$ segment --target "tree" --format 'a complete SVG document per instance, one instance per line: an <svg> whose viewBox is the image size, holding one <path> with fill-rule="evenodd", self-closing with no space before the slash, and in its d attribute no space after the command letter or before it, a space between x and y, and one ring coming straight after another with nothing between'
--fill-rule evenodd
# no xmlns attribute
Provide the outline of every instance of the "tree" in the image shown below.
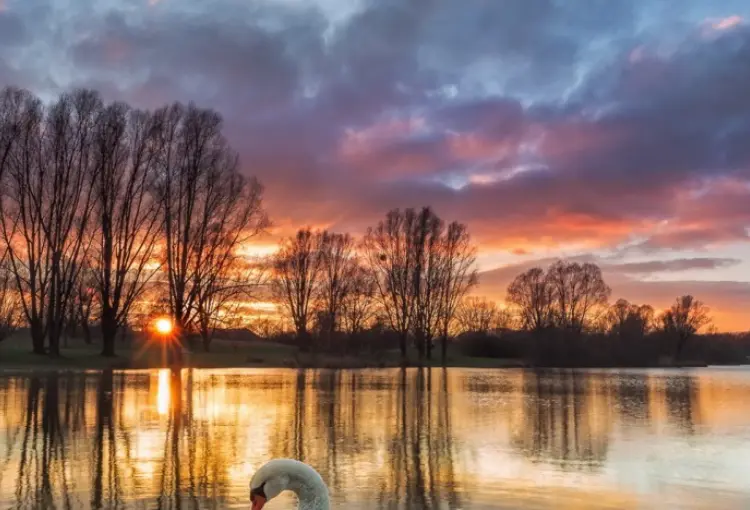
<svg viewBox="0 0 750 510"><path fill-rule="evenodd" d="M548 269L546 278L553 292L554 308L557 326L579 333L588 326L592 311L605 307L611 291L603 279L601 270L597 265L590 263L581 264L559 260Z"/></svg>
<svg viewBox="0 0 750 510"><path fill-rule="evenodd" d="M342 329L351 336L355 336L361 333L373 320L377 311L374 300L376 289L375 281L372 273L359 261L355 259L350 277L350 290L344 297L341 303L341 315Z"/></svg>
<svg viewBox="0 0 750 510"><path fill-rule="evenodd" d="M676 343L675 359L679 357L688 341L702 328L710 323L711 319L709 314L710 309L701 302L697 300L691 295L685 295L677 298L670 308L665 311L659 318L663 332L675 339Z"/></svg>
<svg viewBox="0 0 750 510"><path fill-rule="evenodd" d="M12 121L14 129L19 134L6 162L6 194L1 212L3 237L8 246L11 264L26 315L31 328L34 352L43 354L45 333L49 340L49 351L52 356L59 356L60 343L69 309L69 303L88 245L87 229L91 211L93 169L91 148L96 121L103 104L94 91L78 90L71 94L64 94L48 108L43 108L40 101L20 91L16 103L21 105Z"/></svg>
<svg viewBox="0 0 750 510"><path fill-rule="evenodd" d="M92 209L92 182L96 177L97 168L93 166L92 144L102 103L97 93L89 90L79 90L70 95L63 94L59 100L50 107L47 118L43 157L45 162L40 180L47 182L40 203L42 210L42 229L49 245L50 283L48 314L48 333L50 354L58 357L60 353L60 341L68 314L70 301L90 243L87 233Z"/></svg>
<svg viewBox="0 0 750 510"><path fill-rule="evenodd" d="M415 265L412 280L414 288L413 325L414 340L420 359L431 357L433 339L437 335L441 325L441 314L446 304L445 284L447 283L447 265L443 251L443 241L444 223L431 209L426 207L419 212L413 233L413 240L411 244L414 250Z"/></svg>
<svg viewBox="0 0 750 510"><path fill-rule="evenodd" d="M209 265L210 269L208 276L200 288L196 302L197 306L197 323L204 350L208 352L218 326L231 327L231 322L236 322L243 304L254 297L257 289L263 285L267 274L259 264L250 262L234 250L233 252L214 265Z"/></svg>
<svg viewBox="0 0 750 510"><path fill-rule="evenodd" d="M495 302L483 297L470 296L462 299L456 312L456 320L458 328L461 332L468 333L480 333L487 334L493 331L510 327L512 318L509 312L505 309L499 308Z"/></svg>
<svg viewBox="0 0 750 510"><path fill-rule="evenodd" d="M385 317L391 328L398 334L402 357L406 357L406 338L412 333L420 358L430 358L434 338L440 334L442 341L442 354L445 361L448 333L461 299L476 282L475 253L465 226L454 221L446 228L444 223L428 206L417 212L413 209L390 211L377 227L368 230L363 243L367 261L373 273L378 301Z"/></svg>
<svg viewBox="0 0 750 510"><path fill-rule="evenodd" d="M376 227L368 229L363 242L364 252L375 282L376 296L388 324L399 337L399 344L402 360L406 361L408 336L412 329L416 298L416 289L414 283L414 278L417 262L414 234L417 222L417 213L412 209L401 210L395 209L388 212L385 219L379 222Z"/></svg>
<svg viewBox="0 0 750 510"><path fill-rule="evenodd" d="M649 332L653 325L654 311L650 305L638 305L632 304L624 299L619 299L616 303L610 306L605 317L607 332L611 335L626 339L643 338Z"/></svg>
<svg viewBox="0 0 750 510"><path fill-rule="evenodd" d="M224 286L220 283L235 260L240 246L267 226L268 222L262 207L262 187L257 180L244 177L239 172L238 155L230 148L221 132L222 122L221 116L214 111L176 104L155 112L155 121L159 127L156 195L161 204L164 255L169 293L170 310L179 333L193 327L198 314L219 313L219 308L207 305Z"/></svg>
<svg viewBox="0 0 750 510"><path fill-rule="evenodd" d="M321 269L320 273L321 279L319 293L320 309L325 318L326 332L329 342L340 325L343 305L348 296L354 291L354 278L357 267L354 255L354 240L347 234L337 234L324 231L319 234L317 243L319 251Z"/></svg>
<svg viewBox="0 0 750 510"><path fill-rule="evenodd" d="M530 269L519 275L512 281L507 290L506 301L515 307L520 320L521 327L526 330L537 331L545 329L554 324L554 290L547 278L543 269L536 267Z"/></svg>
<svg viewBox="0 0 750 510"><path fill-rule="evenodd" d="M2 125L0 129L3 141L0 173L3 177L3 191L0 201L0 220L3 240L8 249L8 259L14 278L24 314L30 330L33 353L46 354L44 342L47 332L47 299L50 276L50 266L48 262L49 247L42 226L42 210L40 205L44 188L40 173L41 140L45 113L41 101L26 91L12 88L2 91Z"/></svg>
<svg viewBox="0 0 750 510"><path fill-rule="evenodd" d="M459 305L463 299L478 282L477 273L475 265L476 257L476 250L471 243L469 233L465 225L453 221L448 227L444 237L440 244L442 252L442 262L440 276L441 283L440 302L441 357L444 364L446 362L447 350L447 341L450 328L455 319Z"/></svg>
<svg viewBox="0 0 750 510"><path fill-rule="evenodd" d="M282 307L292 319L298 338L305 340L308 336L310 324L313 317L313 298L318 295L320 288L321 258L318 244L320 237L308 229L300 229L296 235L285 240L273 258L272 292Z"/></svg>
<svg viewBox="0 0 750 510"><path fill-rule="evenodd" d="M152 115L139 111L132 111L124 104L114 103L100 113L94 138L94 162L96 177L94 184L94 215L92 222L96 228L95 239L90 257L93 277L98 296L102 339L102 356L115 356L115 342L118 331L125 321L134 302L142 293L145 285L160 268L152 260L160 227L159 202L151 198L150 191L153 185L156 157L160 154L158 128ZM85 313L89 300L81 299L81 312Z"/></svg>

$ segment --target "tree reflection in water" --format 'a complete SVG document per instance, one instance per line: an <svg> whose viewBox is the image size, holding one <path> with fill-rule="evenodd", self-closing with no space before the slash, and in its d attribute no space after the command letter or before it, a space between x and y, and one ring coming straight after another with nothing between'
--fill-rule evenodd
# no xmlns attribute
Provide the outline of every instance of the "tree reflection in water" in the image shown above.
<svg viewBox="0 0 750 510"><path fill-rule="evenodd" d="M247 483L254 470L271 457L296 457L316 467L329 484L335 505L371 510L456 509L469 506L482 486L507 482L483 456L486 451L501 452L508 459L525 459L540 469L597 474L605 463L618 427L644 431L660 420L669 426L666 433L691 435L704 417L697 378L687 374L665 377L634 373L620 374L565 371L456 371L426 368L365 371L299 370L260 370L231 373L196 370L141 372L74 373L0 377L0 508L28 509L203 508L243 507L247 499ZM733 386L718 386L714 393L726 392Z"/></svg>
<svg viewBox="0 0 750 510"><path fill-rule="evenodd" d="M534 461L556 464L566 469L585 470L594 470L602 466L606 458L612 421L610 413L612 401L606 380L590 375L582 375L574 371L529 371L524 373L523 382L524 394L522 412L522 425L512 439L513 445Z"/></svg>

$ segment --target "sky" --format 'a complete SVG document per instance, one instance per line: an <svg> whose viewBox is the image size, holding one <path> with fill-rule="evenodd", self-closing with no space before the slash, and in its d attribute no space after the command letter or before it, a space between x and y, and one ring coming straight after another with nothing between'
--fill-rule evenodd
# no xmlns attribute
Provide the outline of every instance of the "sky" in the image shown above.
<svg viewBox="0 0 750 510"><path fill-rule="evenodd" d="M106 100L122 100L146 109L179 100L213 108L224 116L226 135L242 157L243 171L262 180L276 238L304 225L360 234L393 207L432 206L443 219L466 222L479 249L480 293L501 300L510 279L523 270L564 256L599 263L616 297L665 308L678 294L691 293L711 307L719 330L750 330L750 1L733 0L289 0L0 0L0 85L22 86L48 99L75 87L96 88Z"/></svg>

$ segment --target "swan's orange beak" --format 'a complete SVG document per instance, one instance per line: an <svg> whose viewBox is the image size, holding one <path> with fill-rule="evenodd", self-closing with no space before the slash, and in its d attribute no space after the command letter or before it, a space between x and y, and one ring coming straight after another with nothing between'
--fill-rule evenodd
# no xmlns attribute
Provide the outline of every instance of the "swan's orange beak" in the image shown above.
<svg viewBox="0 0 750 510"><path fill-rule="evenodd" d="M252 510L262 510L266 502L267 501L265 497L255 494L253 494L251 498L252 508Z"/></svg>

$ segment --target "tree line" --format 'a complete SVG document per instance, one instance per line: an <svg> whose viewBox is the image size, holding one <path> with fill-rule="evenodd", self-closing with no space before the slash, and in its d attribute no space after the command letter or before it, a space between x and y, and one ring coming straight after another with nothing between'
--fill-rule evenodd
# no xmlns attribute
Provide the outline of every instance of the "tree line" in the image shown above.
<svg viewBox="0 0 750 510"><path fill-rule="evenodd" d="M296 336L305 345L327 346L375 330L396 333L401 357L407 358L407 346L413 346L420 360L431 358L436 341L440 342L441 356L445 360L448 339L470 335L492 336L496 343L510 332L526 332L532 338L549 338L552 334L562 343L593 335L604 335L627 342L638 342L655 333L667 337L674 347L671 354L679 358L688 341L711 322L708 306L690 295L680 296L668 308L657 314L652 306L633 304L622 298L610 305L611 290L597 264L558 260L548 268L534 267L516 276L508 286L504 305L471 293L477 283L476 252L465 225L455 222L446 225L430 208L391 211L358 241L348 234L303 229L285 240L273 260L272 289L281 310L290 320Z"/></svg>
<svg viewBox="0 0 750 510"><path fill-rule="evenodd" d="M271 283L273 294L283 311L290 317L298 338L310 340L310 326L316 328L324 344L330 344L340 332L350 335L357 335L377 322L397 335L400 354L406 360L408 343L412 341L420 359L431 358L435 340L439 338L442 360L446 357L448 339L462 300L477 282L476 253L466 226L457 222L445 223L429 206L421 209L393 209L358 242L348 234L302 229L284 241L273 259Z"/></svg>
<svg viewBox="0 0 750 510"><path fill-rule="evenodd" d="M539 334L560 330L577 336L603 332L615 337L645 336L658 330L675 339L678 356L690 338L710 321L707 307L691 296L683 296L662 313L621 300L609 306L610 291L597 265L560 260L547 269L532 268L517 276L509 286L505 305L472 294L477 283L476 250L466 225L441 219L430 207L391 210L358 240L349 234L303 229L282 241L278 251L266 261L243 256L240 249L271 225L263 206L263 188L257 180L239 173L239 158L222 133L222 118L212 110L176 103L153 110L139 110L120 102L105 104L94 90L79 90L61 95L49 105L26 90L6 87L0 94L0 341L21 326L28 328L33 353L60 356L61 341L75 328L91 343L91 325L99 328L103 356L115 355L115 340L137 317L163 311L171 316L180 336L199 337L207 351L216 333L242 314L241 304L262 298L267 288L301 346L329 349L376 331L391 337L403 360L412 348L420 359L431 359L437 346L444 361L450 339L468 333L494 334L513 330Z"/></svg>
<svg viewBox="0 0 750 510"><path fill-rule="evenodd" d="M509 316L505 327L514 325L520 329L539 334L552 331L564 332L573 337L588 334L605 334L623 341L639 342L651 334L659 333L673 343L673 357L679 358L689 340L703 328L711 323L710 310L705 304L691 295L679 296L668 308L657 314L652 305L631 303L625 299L620 299L610 305L611 288L605 283L601 270L596 264L559 260L545 270L539 267L532 268L518 275L508 286L506 301L516 312L516 316Z"/></svg>

